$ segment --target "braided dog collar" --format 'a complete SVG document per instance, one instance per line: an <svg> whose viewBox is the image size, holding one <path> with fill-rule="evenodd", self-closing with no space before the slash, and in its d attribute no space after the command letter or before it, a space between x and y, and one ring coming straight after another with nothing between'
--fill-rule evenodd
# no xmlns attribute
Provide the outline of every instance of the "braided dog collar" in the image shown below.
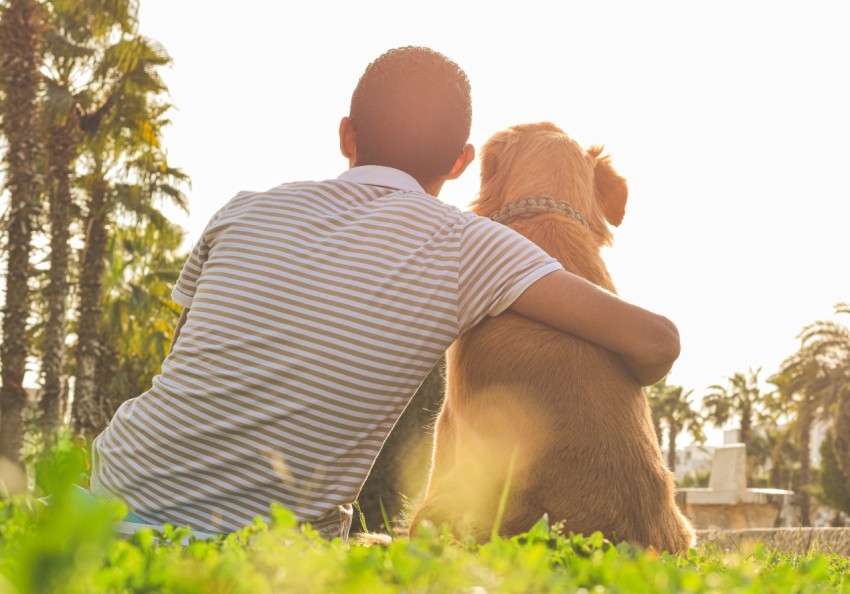
<svg viewBox="0 0 850 594"><path fill-rule="evenodd" d="M588 225L581 214L565 201L555 199L549 195L544 195L539 197L526 196L515 202L508 202L501 210L490 213L489 218L496 222L507 225L521 218L531 218L538 215L544 214L559 213L577 220L587 229Z"/></svg>

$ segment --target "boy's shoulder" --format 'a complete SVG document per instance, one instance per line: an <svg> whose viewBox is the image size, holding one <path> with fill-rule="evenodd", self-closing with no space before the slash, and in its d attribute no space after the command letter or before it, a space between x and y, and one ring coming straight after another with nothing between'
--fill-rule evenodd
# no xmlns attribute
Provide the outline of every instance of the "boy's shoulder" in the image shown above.
<svg viewBox="0 0 850 594"><path fill-rule="evenodd" d="M227 202L220 213L227 220L240 217L241 213L285 207L286 203L321 212L344 212L371 202L375 208L369 210L374 215L377 211L393 219L401 217L405 220L435 231L438 227L451 234L464 233L468 227L480 225L484 218L459 208L423 191L410 188L396 188L373 186L338 178L322 180L307 180L286 182L261 191L240 191Z"/></svg>

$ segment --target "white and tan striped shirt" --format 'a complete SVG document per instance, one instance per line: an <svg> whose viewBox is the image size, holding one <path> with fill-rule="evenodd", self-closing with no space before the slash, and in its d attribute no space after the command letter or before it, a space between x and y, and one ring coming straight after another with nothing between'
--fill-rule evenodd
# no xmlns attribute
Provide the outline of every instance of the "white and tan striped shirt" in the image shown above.
<svg viewBox="0 0 850 594"><path fill-rule="evenodd" d="M200 530L228 532L250 524L257 515L268 521L273 501L294 511L299 520L333 532L339 520L338 506L353 503L387 435L425 376L454 339L485 316L501 312L533 282L562 266L532 243L502 225L457 209L425 193L413 177L394 169L367 165L350 169L334 180L285 184L261 193L239 193L214 216L193 251L173 291L173 300L190 310L180 336L149 391L123 404L95 443L92 491L124 500L138 516L150 522L187 525Z"/></svg>

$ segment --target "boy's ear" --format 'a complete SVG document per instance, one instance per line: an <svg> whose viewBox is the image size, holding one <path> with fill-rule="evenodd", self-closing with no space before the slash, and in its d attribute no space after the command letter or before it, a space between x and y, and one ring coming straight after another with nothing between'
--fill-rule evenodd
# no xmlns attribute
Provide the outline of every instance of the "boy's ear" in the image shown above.
<svg viewBox="0 0 850 594"><path fill-rule="evenodd" d="M475 155L475 150L473 144L466 144L462 153L458 156L454 165L446 178L448 180L454 180L460 177L471 163L474 161Z"/></svg>
<svg viewBox="0 0 850 594"><path fill-rule="evenodd" d="M626 204L628 196L628 188L626 180L619 175L614 169L609 155L600 156L605 147L593 145L587 150L588 154L595 159L594 176L594 190L595 198L601 205L606 219L612 226L619 226L624 218Z"/></svg>
<svg viewBox="0 0 850 594"><path fill-rule="evenodd" d="M349 161L349 165L353 166L356 159L356 133L352 121L346 116L341 119L339 127L339 135L340 151Z"/></svg>

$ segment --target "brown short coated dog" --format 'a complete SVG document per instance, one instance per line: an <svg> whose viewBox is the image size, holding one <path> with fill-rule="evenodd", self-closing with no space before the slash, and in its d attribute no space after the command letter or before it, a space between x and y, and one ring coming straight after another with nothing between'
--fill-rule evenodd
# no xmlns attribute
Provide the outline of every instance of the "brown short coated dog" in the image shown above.
<svg viewBox="0 0 850 594"><path fill-rule="evenodd" d="M563 531L588 534L599 530L607 537L659 550L679 552L694 544L694 530L675 504L675 480L663 462L645 395L617 356L600 347L510 312L487 319L457 340L447 354L447 394L437 422L431 475L425 497L410 519L411 531L425 520L485 539L494 527L500 498L507 493L497 532L511 536L527 530L546 513L551 523L563 522ZM585 151L551 122L517 125L492 136L482 148L480 193L471 210L504 222L559 260L565 268L613 292L614 287L599 250L613 237L606 222L617 227L623 219L628 191L626 181L617 174L599 146Z"/></svg>

